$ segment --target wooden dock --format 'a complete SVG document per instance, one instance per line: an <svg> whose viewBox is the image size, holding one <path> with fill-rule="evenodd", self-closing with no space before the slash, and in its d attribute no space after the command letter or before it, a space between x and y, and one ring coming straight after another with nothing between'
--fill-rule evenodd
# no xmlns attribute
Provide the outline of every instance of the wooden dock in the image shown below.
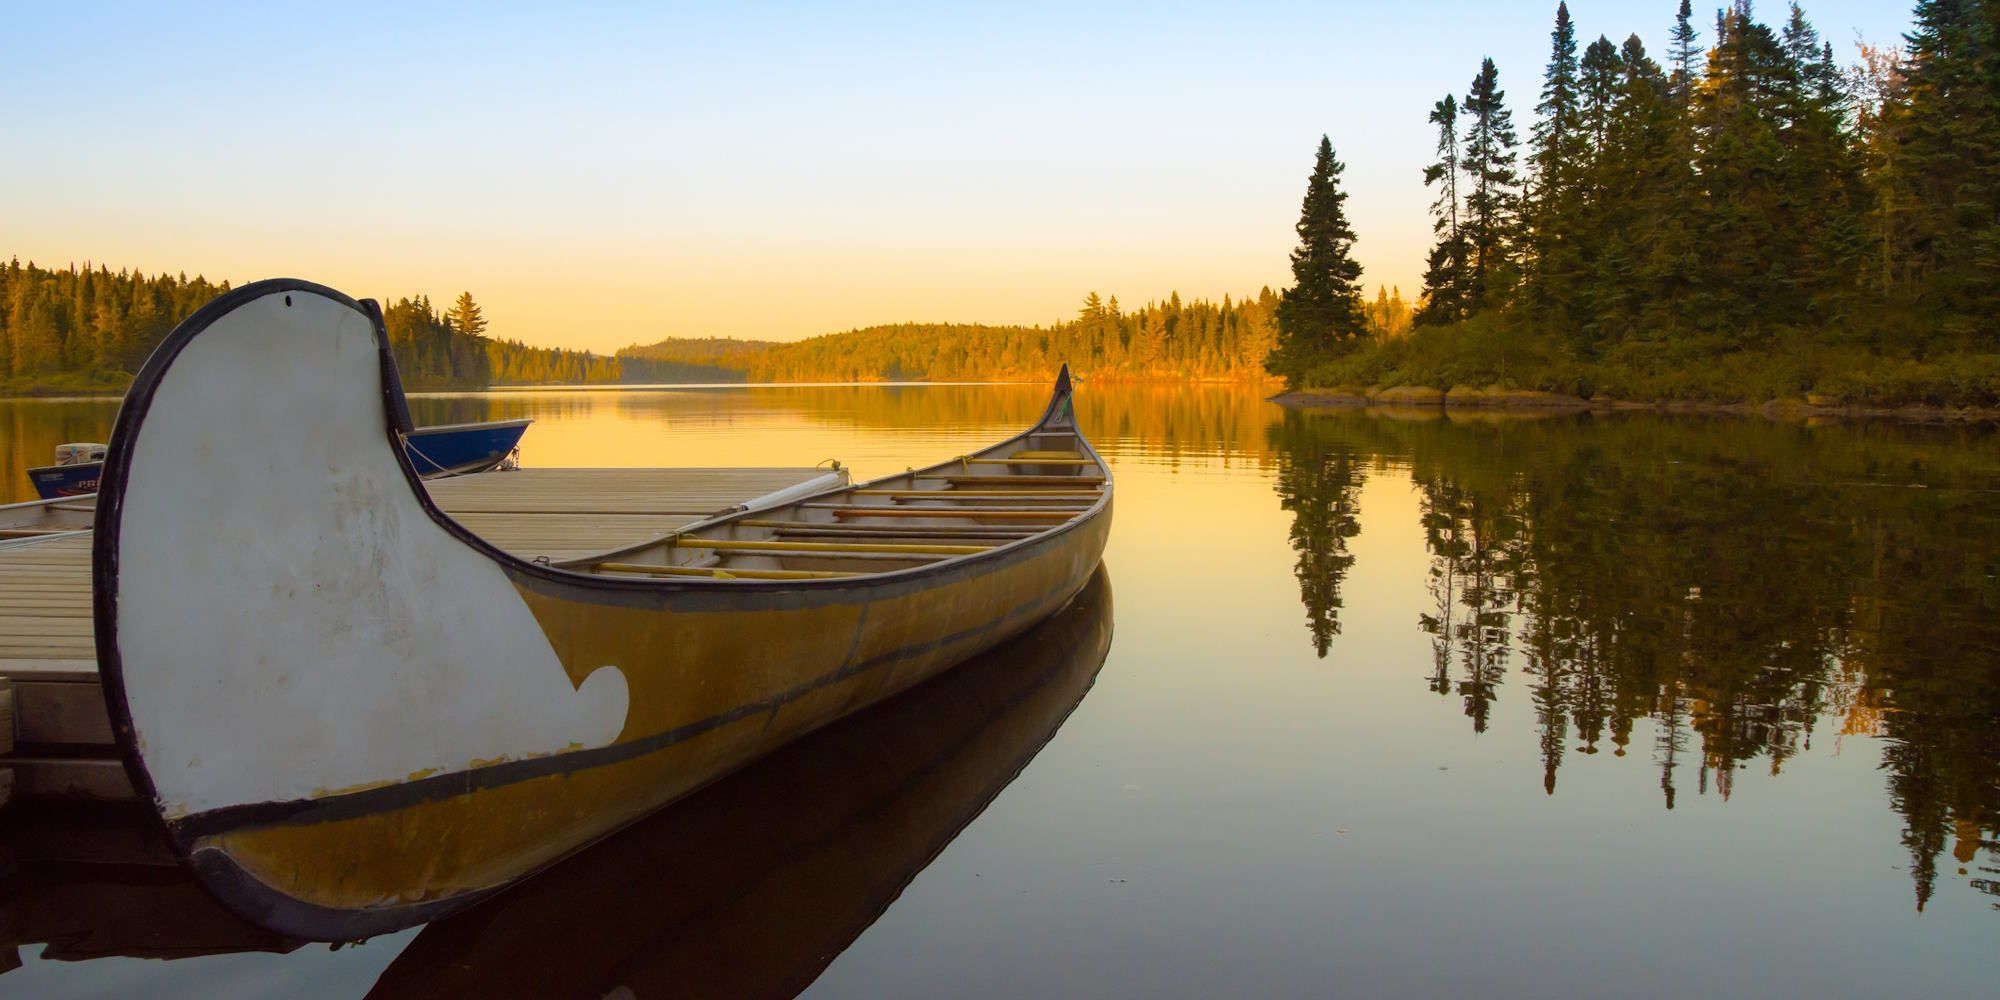
<svg viewBox="0 0 2000 1000"><path fill-rule="evenodd" d="M98 680L91 589L90 498L0 508L0 616L0 804L10 797L94 800L129 799L133 794L117 755ZM555 562L609 552L657 538L718 513L773 504L846 483L845 473L819 468L688 468L684 469L530 469L433 480L426 484L439 506L467 528L516 556Z"/></svg>

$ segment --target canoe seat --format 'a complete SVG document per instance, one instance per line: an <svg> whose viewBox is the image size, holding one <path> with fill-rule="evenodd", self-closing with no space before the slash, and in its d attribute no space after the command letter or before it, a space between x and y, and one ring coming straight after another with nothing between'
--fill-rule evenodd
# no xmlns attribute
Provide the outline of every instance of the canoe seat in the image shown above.
<svg viewBox="0 0 2000 1000"><path fill-rule="evenodd" d="M1072 450L1023 450L1008 457L1019 459L1081 460L1086 457L1082 453Z"/></svg>

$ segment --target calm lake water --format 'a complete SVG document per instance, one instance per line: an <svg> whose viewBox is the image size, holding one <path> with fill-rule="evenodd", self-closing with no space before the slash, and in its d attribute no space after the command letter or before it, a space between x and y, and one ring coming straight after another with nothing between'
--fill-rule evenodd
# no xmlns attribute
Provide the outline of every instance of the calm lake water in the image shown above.
<svg viewBox="0 0 2000 1000"><path fill-rule="evenodd" d="M0 975L0 995L286 996L812 994L825 996L1347 994L1522 996L1991 995L2000 985L2000 440L1991 427L1779 423L1633 414L1536 417L1282 410L1246 390L1083 386L1078 422L1115 466L1120 501L1105 570L1076 604L1042 628L933 684L817 735L463 917L349 947L291 946L200 923L168 871L15 870L0 922L25 964ZM863 478L957 454L1020 429L1040 411L1041 386L517 392L427 396L412 401L420 424L533 416L525 465L804 465L837 457ZM115 402L0 402L0 462L13 500L58 441L103 439ZM172 961L121 956L218 950Z"/></svg>

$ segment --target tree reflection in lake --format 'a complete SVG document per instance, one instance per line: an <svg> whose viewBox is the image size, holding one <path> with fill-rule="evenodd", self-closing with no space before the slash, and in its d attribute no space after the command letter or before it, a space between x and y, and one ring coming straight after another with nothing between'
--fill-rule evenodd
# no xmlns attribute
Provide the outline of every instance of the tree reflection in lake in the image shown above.
<svg viewBox="0 0 2000 1000"><path fill-rule="evenodd" d="M1656 766L1665 808L1672 809L1687 766L1694 767L1696 792L1730 796L1736 771L1755 762L1775 776L1817 737L1882 736L1888 800L1903 820L1919 909L1934 893L1939 860L1948 848L1967 876L2000 865L2000 476L1992 428L1793 424L1630 415L1400 419L1374 412L1292 412L1273 427L1281 502L1295 517L1290 531L1315 648L1324 657L1340 630L1341 586L1350 568L1362 469L1406 468L1418 492L1434 609L1418 616L1434 652L1423 673L1432 691L1459 697L1475 731L1485 732L1515 651L1540 742L1545 789L1552 794L1567 754L1630 753L1638 724L1651 724L1640 748ZM1970 877L1973 888L2000 895L1993 880Z"/></svg>
<svg viewBox="0 0 2000 1000"><path fill-rule="evenodd" d="M1284 460L1277 477L1282 508L1295 514L1290 533L1292 546L1298 557L1295 566L1306 608L1314 649L1324 659L1334 637L1340 634L1341 585L1354 562L1347 541L1360 533L1359 496L1365 477L1362 455L1351 442L1317 432L1323 425L1288 413L1283 423L1272 428L1272 435L1283 442Z"/></svg>

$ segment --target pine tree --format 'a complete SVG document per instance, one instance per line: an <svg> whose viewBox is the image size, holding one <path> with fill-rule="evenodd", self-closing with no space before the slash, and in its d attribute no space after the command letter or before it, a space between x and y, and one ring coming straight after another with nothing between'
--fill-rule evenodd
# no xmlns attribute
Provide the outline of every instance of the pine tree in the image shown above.
<svg viewBox="0 0 2000 1000"><path fill-rule="evenodd" d="M1579 89L1579 116L1584 136L1585 170L1590 163L1607 156L1616 155L1608 146L1610 110L1617 95L1624 68L1619 49L1603 35L1586 49L1580 64Z"/></svg>
<svg viewBox="0 0 2000 1000"><path fill-rule="evenodd" d="M1291 256L1295 286L1284 291L1277 307L1278 345L1266 363L1268 370L1298 385L1313 367L1335 356L1364 334L1365 316L1358 280L1363 269L1352 257L1355 235L1344 214L1345 193L1340 190L1339 179L1345 168L1336 158L1329 139L1322 137L1296 229L1301 243ZM1177 295L1172 305L1179 312Z"/></svg>
<svg viewBox="0 0 2000 1000"><path fill-rule="evenodd" d="M1899 296L1913 285L1911 252L1916 243L1915 208L1904 156L1908 118L1903 54L1897 49L1862 45L1862 70L1857 76L1857 119L1865 175L1869 181L1871 204L1867 214L1868 236L1873 260L1865 280L1872 292L1885 297Z"/></svg>
<svg viewBox="0 0 2000 1000"><path fill-rule="evenodd" d="M1579 101L1577 48L1574 27L1565 2L1559 4L1551 37L1551 55L1531 136L1532 190L1523 209L1527 241L1522 264L1526 273L1529 306L1561 328L1569 326L1562 316L1577 290L1582 264L1577 238L1580 206L1575 175L1581 165L1582 126Z"/></svg>
<svg viewBox="0 0 2000 1000"><path fill-rule="evenodd" d="M1856 267L1865 249L1864 220L1867 198L1860 154L1850 127L1854 109L1842 72L1797 3L1792 4L1781 38L1786 64L1781 80L1781 92L1785 159L1781 186L1796 224L1792 233L1800 263L1799 290L1823 319L1855 290Z"/></svg>
<svg viewBox="0 0 2000 1000"><path fill-rule="evenodd" d="M1513 270L1510 255L1518 195L1515 170L1517 137L1499 85L1496 65L1487 57L1464 102L1462 115L1469 120L1460 167L1472 183L1466 196L1462 232L1466 255L1465 286L1466 313L1470 315L1503 302L1511 289Z"/></svg>
<svg viewBox="0 0 2000 1000"><path fill-rule="evenodd" d="M466 336L482 336L487 328L487 323L469 291L461 293L447 317L451 328Z"/></svg>
<svg viewBox="0 0 2000 1000"><path fill-rule="evenodd" d="M1694 182L1679 136L1678 118L1669 105L1671 83L1635 35L1628 38L1618 54L1620 76L1607 114L1606 137L1594 165L1591 184L1600 197L1595 221L1597 258L1587 327L1594 340L1632 331L1654 334L1674 325L1682 283L1695 267L1686 216L1678 199L1686 196Z"/></svg>
<svg viewBox="0 0 2000 1000"><path fill-rule="evenodd" d="M1701 319L1726 340L1741 345L1758 340L1774 318L1796 316L1804 306L1797 292L1800 275L1790 197L1778 184L1786 159L1781 102L1787 70L1782 46L1769 28L1753 20L1742 3L1725 13L1703 85L1697 90L1692 114L1696 140L1696 167L1704 191L1695 231L1704 249L1704 265L1697 274L1697 299Z"/></svg>
<svg viewBox="0 0 2000 1000"><path fill-rule="evenodd" d="M1671 46L1669 56L1672 67L1668 92L1670 104L1679 109L1685 109L1689 103L1701 50L1697 43L1700 34L1692 27L1692 10L1690 0L1681 0L1675 23L1670 35Z"/></svg>
<svg viewBox="0 0 2000 1000"><path fill-rule="evenodd" d="M1459 110L1455 96L1448 94L1434 106L1428 120L1438 128L1437 161L1424 170L1425 186L1438 185L1438 194L1431 207L1437 241L1430 253L1416 323L1429 325L1454 322L1465 317L1465 252L1459 216L1458 176L1460 172L1458 125Z"/></svg>
<svg viewBox="0 0 2000 1000"><path fill-rule="evenodd" d="M1583 52L1578 81L1578 161L1573 167L1574 205L1571 211L1573 266L1571 280L1552 290L1563 296L1560 314L1567 322L1566 330L1580 350L1593 353L1602 334L1603 302L1617 291L1616 284L1628 280L1632 264L1619 227L1627 220L1618 219L1611 202L1624 192L1614 191L1611 164L1624 158L1624 152L1611 146L1612 113L1624 78L1624 63L1618 49L1602 35Z"/></svg>

